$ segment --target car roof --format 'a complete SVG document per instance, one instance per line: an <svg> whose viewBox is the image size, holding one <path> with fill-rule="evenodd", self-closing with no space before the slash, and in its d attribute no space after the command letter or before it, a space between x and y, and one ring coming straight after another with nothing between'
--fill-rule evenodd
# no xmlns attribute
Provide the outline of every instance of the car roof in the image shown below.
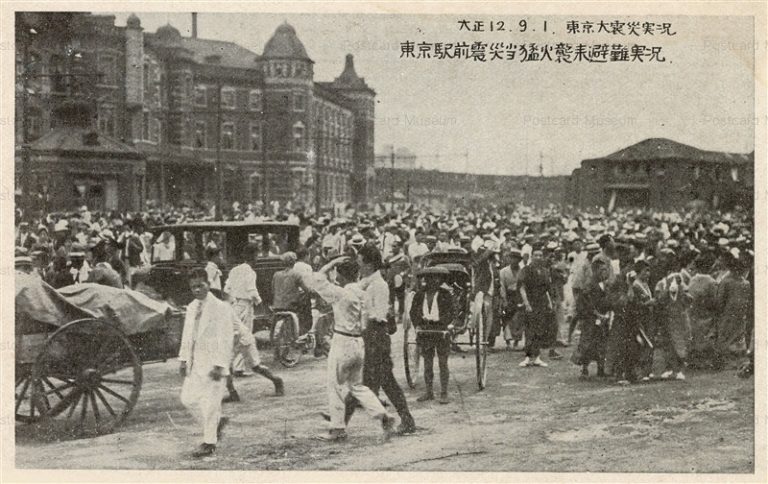
<svg viewBox="0 0 768 484"><path fill-rule="evenodd" d="M203 229L214 230L230 228L247 228L262 229L285 228L299 228L299 224L290 222L256 222L234 221L201 221L199 222L190 222L179 224L164 225L152 227L151 230L159 231L164 230Z"/></svg>

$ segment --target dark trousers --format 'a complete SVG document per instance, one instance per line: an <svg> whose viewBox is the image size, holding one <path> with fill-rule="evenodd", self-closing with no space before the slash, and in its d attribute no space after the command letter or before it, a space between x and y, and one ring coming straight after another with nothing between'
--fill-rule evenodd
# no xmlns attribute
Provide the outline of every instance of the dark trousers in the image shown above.
<svg viewBox="0 0 768 484"><path fill-rule="evenodd" d="M390 285L390 304L394 310L394 304L395 298L398 302L398 315L401 320L404 312L404 309L405 285L404 284L399 288L395 288L394 285Z"/></svg>
<svg viewBox="0 0 768 484"><path fill-rule="evenodd" d="M365 352L363 376L363 384L369 388L377 395L381 388L397 411L402 423L408 425L413 425L413 418L409 411L406 399L393 374L393 364L391 358L391 339L386 330L385 322L371 322L363 335ZM349 421L356 406L356 402L348 400L346 404L345 421Z"/></svg>
<svg viewBox="0 0 768 484"><path fill-rule="evenodd" d="M550 333L550 322L551 312L545 309L534 308L533 312L526 312L525 317L525 351L526 357L535 358L539 356L541 348L546 348L548 344L548 337Z"/></svg>
<svg viewBox="0 0 768 484"><path fill-rule="evenodd" d="M434 378L433 363L435 353L437 353L440 376L441 393L446 394L448 390L449 377L448 358L450 351L450 338L428 335L427 337L419 340L419 344L421 348L424 361L424 378L428 393L432 391Z"/></svg>

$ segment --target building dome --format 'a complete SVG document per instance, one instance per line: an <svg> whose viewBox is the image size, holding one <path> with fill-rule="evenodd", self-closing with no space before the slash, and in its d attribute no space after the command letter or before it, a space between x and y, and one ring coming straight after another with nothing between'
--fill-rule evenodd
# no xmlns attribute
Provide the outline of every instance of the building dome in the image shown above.
<svg viewBox="0 0 768 484"><path fill-rule="evenodd" d="M132 13L128 18L127 21L127 27L136 29L137 28L141 28L141 23L139 17Z"/></svg>
<svg viewBox="0 0 768 484"><path fill-rule="evenodd" d="M273 35L266 44L262 58L299 59L310 60L302 43L297 37L295 29L286 22L285 22L278 27Z"/></svg>
<svg viewBox="0 0 768 484"><path fill-rule="evenodd" d="M181 35L179 31L170 24L165 25L157 29L156 34L157 39L163 42L177 42L181 40Z"/></svg>

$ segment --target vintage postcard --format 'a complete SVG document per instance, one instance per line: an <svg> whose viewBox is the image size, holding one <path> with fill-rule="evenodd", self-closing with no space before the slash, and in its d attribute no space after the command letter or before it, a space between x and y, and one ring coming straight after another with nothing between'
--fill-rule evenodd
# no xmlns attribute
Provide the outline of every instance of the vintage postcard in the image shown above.
<svg viewBox="0 0 768 484"><path fill-rule="evenodd" d="M0 276L2 283L2 481L7 482L505 482L509 481L766 482L766 328L766 260L766 2L226 2L5 2L0 6L2 162Z"/></svg>

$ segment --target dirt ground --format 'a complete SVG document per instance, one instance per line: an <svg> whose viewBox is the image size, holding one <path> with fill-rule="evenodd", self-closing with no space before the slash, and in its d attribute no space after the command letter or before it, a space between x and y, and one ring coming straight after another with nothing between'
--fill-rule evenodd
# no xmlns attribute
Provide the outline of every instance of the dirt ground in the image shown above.
<svg viewBox="0 0 768 484"><path fill-rule="evenodd" d="M422 380L414 391L406 388L402 363L401 330L393 340L395 374L404 389L417 424L426 430L382 443L379 428L362 412L357 412L350 425L346 443L323 443L311 438L327 429L318 412L326 409L325 360L307 356L292 370L271 363L270 351L263 351L263 359L286 380L287 396L273 398L271 383L257 375L235 380L243 401L223 407L231 420L215 457L197 461L189 455L201 439L195 425L179 402L180 383L176 360L144 366L144 383L138 404L122 427L112 434L89 438L63 438L32 426L16 424L16 464L17 468L84 469L347 470L390 471L655 472L751 473L754 465L754 381L738 379L733 370L718 373L689 371L685 382L655 382L622 387L600 379L578 380L578 369L567 360L572 348L564 348L565 359L551 362L549 368L518 368L521 351L499 351L488 355L488 388L478 392L474 377L474 354L451 354L450 405L414 401L423 389Z"/></svg>

